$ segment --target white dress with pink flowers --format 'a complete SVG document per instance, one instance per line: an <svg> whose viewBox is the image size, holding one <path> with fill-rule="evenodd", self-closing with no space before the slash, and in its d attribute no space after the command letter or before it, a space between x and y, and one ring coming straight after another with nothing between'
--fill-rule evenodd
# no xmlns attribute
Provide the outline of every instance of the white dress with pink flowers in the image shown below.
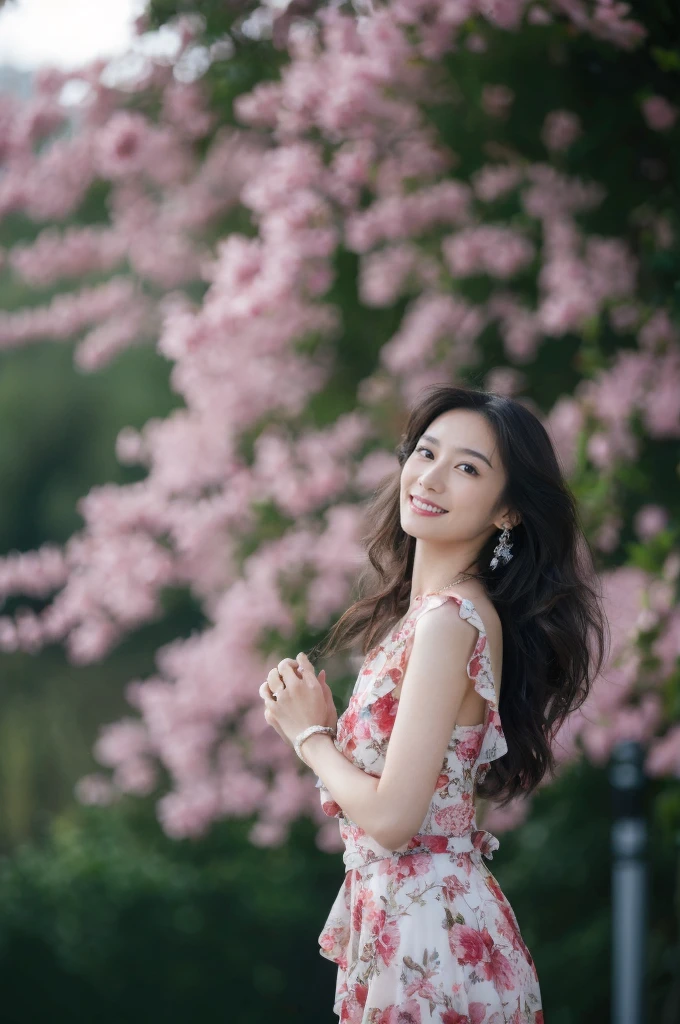
<svg viewBox="0 0 680 1024"><path fill-rule="evenodd" d="M381 774L399 702L392 694L404 674L419 617L450 599L459 606L459 615L474 625L480 634L466 670L476 690L486 701L485 721L478 725L455 725L428 812L418 834L394 852L384 848L345 815L318 778L323 812L338 819L344 846L345 878L319 938L320 954L338 965L334 1012L346 1024L505 1024L544 1024L537 972L511 907L483 858L491 859L500 842L494 835L475 826L474 785L487 773L490 762L508 751L500 720L484 625L471 601L453 594L429 593L417 598L412 613L398 629L366 656L347 708L338 720L336 747L358 767L377 778Z"/></svg>

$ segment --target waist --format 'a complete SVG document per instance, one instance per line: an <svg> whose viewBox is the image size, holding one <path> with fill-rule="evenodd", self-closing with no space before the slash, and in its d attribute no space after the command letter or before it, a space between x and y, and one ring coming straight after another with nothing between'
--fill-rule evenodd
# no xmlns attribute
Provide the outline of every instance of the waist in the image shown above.
<svg viewBox="0 0 680 1024"><path fill-rule="evenodd" d="M414 854L443 855L467 855L480 864L483 856L492 859L494 851L499 848L499 840L487 830L475 829L463 835L453 836L420 833L416 835L406 844L396 850L388 850L357 826L342 818L340 822L340 831L345 847L343 858L346 871L381 859L408 856Z"/></svg>

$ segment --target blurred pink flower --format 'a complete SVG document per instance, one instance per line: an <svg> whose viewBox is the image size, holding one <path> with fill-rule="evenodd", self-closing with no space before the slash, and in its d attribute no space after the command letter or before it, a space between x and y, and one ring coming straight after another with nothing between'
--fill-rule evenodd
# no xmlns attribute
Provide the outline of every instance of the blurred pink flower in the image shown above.
<svg viewBox="0 0 680 1024"><path fill-rule="evenodd" d="M643 100L642 107L643 115L649 127L656 131L666 131L673 127L677 118L678 112L678 108L672 104L663 96L655 95Z"/></svg>
<svg viewBox="0 0 680 1024"><path fill-rule="evenodd" d="M108 778L101 774L94 773L82 777L76 784L74 788L76 799L81 803L87 805L93 805L106 806L120 799L120 794Z"/></svg>
<svg viewBox="0 0 680 1024"><path fill-rule="evenodd" d="M548 114L545 119L542 130L541 137L545 145L549 150L557 152L565 150L582 134L582 129L580 119L576 114L566 110L555 110Z"/></svg>
<svg viewBox="0 0 680 1024"><path fill-rule="evenodd" d="M658 533L665 528L669 520L668 511L660 505L648 504L641 507L635 515L633 521L635 530L641 540L645 541L651 539Z"/></svg>
<svg viewBox="0 0 680 1024"><path fill-rule="evenodd" d="M514 101L515 95L513 91L509 86L501 84L494 85L488 84L483 87L481 100L483 110L488 116L501 119L507 116Z"/></svg>

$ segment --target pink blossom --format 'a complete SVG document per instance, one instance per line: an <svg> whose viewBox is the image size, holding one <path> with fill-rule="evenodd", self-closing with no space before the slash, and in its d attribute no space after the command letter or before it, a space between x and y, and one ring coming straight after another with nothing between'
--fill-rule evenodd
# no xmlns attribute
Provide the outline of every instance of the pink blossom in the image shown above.
<svg viewBox="0 0 680 1024"><path fill-rule="evenodd" d="M551 24L553 20L553 16L544 8L534 3L529 9L527 13L527 22L534 25L540 25Z"/></svg>
<svg viewBox="0 0 680 1024"><path fill-rule="evenodd" d="M488 84L483 87L482 94L482 106L485 113L491 117L503 119L509 114L510 108L516 96L511 88L503 84L493 85Z"/></svg>
<svg viewBox="0 0 680 1024"><path fill-rule="evenodd" d="M149 750L149 745L147 733L142 723L134 719L128 718L106 727L102 730L94 748L95 757L103 765L114 766L132 757L136 757Z"/></svg>
<svg viewBox="0 0 680 1024"><path fill-rule="evenodd" d="M99 135L97 150L97 167L104 176L115 178L127 174L140 172L145 165L146 152L153 129L147 120L140 113L121 111L113 116L104 130Z"/></svg>
<svg viewBox="0 0 680 1024"><path fill-rule="evenodd" d="M577 178L568 178L549 165L543 164L533 164L525 170L525 176L530 184L522 193L523 206L531 216L541 219L547 224L551 221L560 221L565 215L588 211L598 206L605 196L605 189L597 182L584 182Z"/></svg>
<svg viewBox="0 0 680 1024"><path fill-rule="evenodd" d="M559 152L568 149L582 132L581 122L578 116L570 111L562 110L555 110L548 114L544 122L541 137L546 147L550 150Z"/></svg>
<svg viewBox="0 0 680 1024"><path fill-rule="evenodd" d="M524 307L509 293L498 290L488 302L488 313L499 321L499 327L506 354L513 362L524 363L529 362L537 350L542 332L541 325L535 312Z"/></svg>
<svg viewBox="0 0 680 1024"><path fill-rule="evenodd" d="M480 33L472 33L466 38L465 45L470 52L479 53L487 52L488 46L486 39Z"/></svg>
<svg viewBox="0 0 680 1024"><path fill-rule="evenodd" d="M381 362L392 374L406 374L431 354L437 341L448 334L455 336L456 342L450 357L463 365L472 350L472 346L484 326L484 316L480 310L459 299L455 299L448 295L430 294L425 293L417 298L410 306L399 330L381 350Z"/></svg>
<svg viewBox="0 0 680 1024"><path fill-rule="evenodd" d="M419 234L435 225L462 225L469 221L470 188L457 182L441 182L435 186L402 196L396 196L374 202L367 211L351 215L348 219L346 230L346 242L349 248L362 254L382 240L395 240Z"/></svg>
<svg viewBox="0 0 680 1024"><path fill-rule="evenodd" d="M653 777L670 775L675 778L680 778L680 725L675 725L670 728L666 734L652 745L647 754L644 767L647 774Z"/></svg>
<svg viewBox="0 0 680 1024"><path fill-rule="evenodd" d="M520 799L516 799L505 808L491 806L484 818L484 827L495 832L511 831L519 827L526 819L529 811L530 801Z"/></svg>
<svg viewBox="0 0 680 1024"><path fill-rule="evenodd" d="M407 244L398 244L370 254L362 260L359 286L361 299L367 306L386 306L391 304L403 290L409 275L414 275L414 283L424 283L429 282L436 284L441 272L435 260L427 260L416 246Z"/></svg>
<svg viewBox="0 0 680 1024"><path fill-rule="evenodd" d="M80 292L55 296L48 306L31 308L14 313L0 313L0 345L9 348L35 340L68 338L83 328L122 311L134 297L134 286L129 279L113 278L104 284L90 288L84 288Z"/></svg>
<svg viewBox="0 0 680 1024"><path fill-rule="evenodd" d="M625 333L638 324L641 313L640 307L636 303L630 302L623 302L613 306L609 309L609 318L614 329L620 333Z"/></svg>
<svg viewBox="0 0 680 1024"><path fill-rule="evenodd" d="M668 522L668 513L666 509L658 505L648 504L641 507L636 514L634 518L634 527L639 537L644 541L651 539L659 532L664 529Z"/></svg>
<svg viewBox="0 0 680 1024"><path fill-rule="evenodd" d="M673 127L677 118L678 112L678 108L672 104L664 97L657 95L653 95L642 102L642 113L649 127L656 131L666 131Z"/></svg>
<svg viewBox="0 0 680 1024"><path fill-rule="evenodd" d="M455 277L460 277L482 273L502 279L510 277L526 267L534 257L535 250L532 242L517 231L492 225L485 225L478 227L464 229L444 239L442 243L442 251L448 268Z"/></svg>
<svg viewBox="0 0 680 1024"><path fill-rule="evenodd" d="M547 419L545 426L549 432L567 476L572 474L575 466L578 442L584 423L584 411L582 405L576 400L569 396L561 396L553 406Z"/></svg>
<svg viewBox="0 0 680 1024"><path fill-rule="evenodd" d="M10 263L14 271L30 284L41 287L49 285L61 278L83 276L92 272L102 272L113 269L123 259L125 251L125 240L123 235L109 229L87 227L67 229L63 234L52 228L45 229L31 245L16 245L11 251Z"/></svg>
<svg viewBox="0 0 680 1024"><path fill-rule="evenodd" d="M207 830L210 823L219 815L219 799L217 791L211 783L204 781L185 789L169 793L158 802L158 816L165 833L173 838L183 838L203 835ZM282 839L280 829L276 839L276 845Z"/></svg>
<svg viewBox="0 0 680 1024"><path fill-rule="evenodd" d="M641 347L649 352L663 351L664 348L669 347L678 341L680 337L678 330L671 320L668 311L664 309L655 310L639 331L638 338Z"/></svg>
<svg viewBox="0 0 680 1024"><path fill-rule="evenodd" d="M182 83L173 80L164 90L163 99L163 118L191 139L201 138L206 136L215 123L216 115L208 109L206 96L203 89L199 83Z"/></svg>
<svg viewBox="0 0 680 1024"><path fill-rule="evenodd" d="M38 550L24 553L12 552L0 560L0 597L4 598L11 593L20 592L28 596L46 597L67 581L69 570L63 551L51 544L44 544Z"/></svg>
<svg viewBox="0 0 680 1024"><path fill-rule="evenodd" d="M644 425L652 438L680 437L680 352L677 347L671 349L655 362L652 380L641 402Z"/></svg>
<svg viewBox="0 0 680 1024"><path fill-rule="evenodd" d="M523 180L523 172L520 166L513 165L486 165L476 172L472 178L473 185L475 192L479 198L486 202L491 202L498 198L503 196L516 187Z"/></svg>
<svg viewBox="0 0 680 1024"><path fill-rule="evenodd" d="M75 795L81 804L106 806L117 800L120 795L107 777L97 772L83 777L75 784Z"/></svg>
<svg viewBox="0 0 680 1024"><path fill-rule="evenodd" d="M22 159L10 160L3 170L3 176L0 182L0 215L12 211L23 211L34 220L58 219L70 215L83 199L95 176L91 139L86 135L67 139L57 139L46 146L37 159L30 162Z"/></svg>
<svg viewBox="0 0 680 1024"><path fill-rule="evenodd" d="M611 515L604 518L594 535L594 543L596 547L603 551L608 553L613 551L617 547L622 527L622 519L617 515Z"/></svg>
<svg viewBox="0 0 680 1024"><path fill-rule="evenodd" d="M506 30L515 30L519 28L526 5L528 0L487 0L482 5L483 14L493 23Z"/></svg>
<svg viewBox="0 0 680 1024"><path fill-rule="evenodd" d="M490 369L487 374L485 381L485 388L496 393L511 397L516 395L521 392L526 382L526 375L522 372L512 367L498 366Z"/></svg>
<svg viewBox="0 0 680 1024"><path fill-rule="evenodd" d="M85 370L92 371L107 365L118 353L138 341L143 329L149 322L149 310L144 300L138 300L117 316L105 321L87 333L80 341L76 354L76 365Z"/></svg>
<svg viewBox="0 0 680 1024"><path fill-rule="evenodd" d="M620 3L615 0L596 0L591 14L590 5L585 4L584 0L552 0L555 9L569 18L575 27L614 44L624 49L632 49L646 34L644 27L637 22L627 19L630 7L628 3Z"/></svg>
<svg viewBox="0 0 680 1024"><path fill-rule="evenodd" d="M122 792L142 796L148 795L155 789L158 779L158 772L156 766L146 758L130 757L117 766L113 775L113 783Z"/></svg>
<svg viewBox="0 0 680 1024"><path fill-rule="evenodd" d="M658 248L662 250L672 249L675 240L676 234L669 218L662 215L654 218L653 223L653 229L655 241Z"/></svg>

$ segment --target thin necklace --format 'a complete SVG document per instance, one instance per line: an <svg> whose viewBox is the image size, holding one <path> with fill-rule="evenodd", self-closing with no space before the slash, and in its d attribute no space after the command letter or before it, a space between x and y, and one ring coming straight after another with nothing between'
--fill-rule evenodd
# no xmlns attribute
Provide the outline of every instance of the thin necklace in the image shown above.
<svg viewBox="0 0 680 1024"><path fill-rule="evenodd" d="M436 594L467 579L473 579L482 578L481 574L473 574L465 572L461 572L455 580L436 591L428 593ZM392 631L392 635L397 631L402 629L412 610L412 605L404 616L400 621L397 627Z"/></svg>
<svg viewBox="0 0 680 1024"><path fill-rule="evenodd" d="M455 580L444 586L438 590L428 593L437 594L468 579L475 579L482 578L481 574L474 574L465 572L461 572ZM407 612L406 619L408 615L411 609L409 607L409 612Z"/></svg>
<svg viewBox="0 0 680 1024"><path fill-rule="evenodd" d="M430 593L437 594L444 590L457 584L467 579L474 579L481 578L480 574L474 574L465 572L461 572L455 580L444 586L438 590Z"/></svg>

